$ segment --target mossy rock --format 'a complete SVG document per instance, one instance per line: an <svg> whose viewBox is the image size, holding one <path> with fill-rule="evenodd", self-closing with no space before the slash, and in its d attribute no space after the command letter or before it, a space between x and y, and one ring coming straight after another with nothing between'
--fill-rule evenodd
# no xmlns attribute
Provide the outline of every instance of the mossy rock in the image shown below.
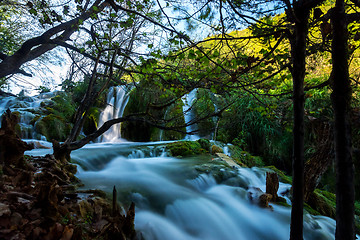
<svg viewBox="0 0 360 240"><path fill-rule="evenodd" d="M223 149L220 147L216 145L212 145L211 148L211 154L222 153L223 153Z"/></svg>
<svg viewBox="0 0 360 240"><path fill-rule="evenodd" d="M288 204L284 198L280 197L278 198L281 199L281 200L274 203L275 204L281 206L287 207L291 207L292 206Z"/></svg>
<svg viewBox="0 0 360 240"><path fill-rule="evenodd" d="M210 163L206 163L198 165L195 168L196 171L200 173L204 173L209 174L214 177L214 178L218 184L223 184L231 186L241 187L245 189L248 187L247 182L238 175L237 171L227 165L224 161L218 160L214 160Z"/></svg>
<svg viewBox="0 0 360 240"><path fill-rule="evenodd" d="M47 99L43 101L40 103L40 106L44 108L49 107L53 107L55 105L54 101L51 100L51 99Z"/></svg>
<svg viewBox="0 0 360 240"><path fill-rule="evenodd" d="M259 156L254 156L250 153L241 149L240 147L234 145L230 145L228 146L231 156L236 162L244 164L249 167L262 167L265 165L261 157Z"/></svg>
<svg viewBox="0 0 360 240"><path fill-rule="evenodd" d="M46 137L48 141L50 141L54 139L60 141L64 141L68 135L69 135L71 130L71 126L70 124L66 122L66 120L60 117L53 114L50 114L38 120L35 125L35 130Z"/></svg>
<svg viewBox="0 0 360 240"><path fill-rule="evenodd" d="M177 142L171 143L166 146L167 148L170 152L172 156L188 156L206 153L206 150L203 149L199 143L200 142L194 141L179 141Z"/></svg>
<svg viewBox="0 0 360 240"><path fill-rule="evenodd" d="M97 124L98 124L101 111L100 109L96 107L93 107L89 109L89 111L88 115L86 118L84 122L83 129L84 134L87 135L91 134L92 133L97 130L98 126Z"/></svg>
<svg viewBox="0 0 360 240"><path fill-rule="evenodd" d="M327 217L335 218L335 211L336 203L335 194L331 193L317 189L310 196L308 201L307 202L308 205L316 212L320 215L329 216ZM316 214L311 212L310 212L312 214Z"/></svg>
<svg viewBox="0 0 360 240"><path fill-rule="evenodd" d="M33 127L37 121L41 118L41 115L36 115L30 122L30 123Z"/></svg>
<svg viewBox="0 0 360 240"><path fill-rule="evenodd" d="M207 139L198 139L197 141L201 146L201 147L207 151L210 151L210 141Z"/></svg>
<svg viewBox="0 0 360 240"><path fill-rule="evenodd" d="M304 210L306 210L309 214L316 215L321 215L319 212L312 208L309 204L305 203L304 204Z"/></svg>
<svg viewBox="0 0 360 240"><path fill-rule="evenodd" d="M278 169L274 166L266 166L266 168L270 169L278 174L279 180L280 181L284 183L291 184L292 184L292 178L289 176L288 176L282 171Z"/></svg>

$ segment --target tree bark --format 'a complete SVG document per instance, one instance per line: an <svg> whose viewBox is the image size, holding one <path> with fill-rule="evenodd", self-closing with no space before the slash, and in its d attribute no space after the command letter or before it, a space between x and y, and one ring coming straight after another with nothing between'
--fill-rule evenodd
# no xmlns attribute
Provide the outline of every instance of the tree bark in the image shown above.
<svg viewBox="0 0 360 240"><path fill-rule="evenodd" d="M352 145L350 119L351 88L349 75L348 56L348 35L344 1L337 0L332 14L331 21L333 29L332 55L333 69L333 91L331 96L334 112L334 117L335 121L334 128L335 152L336 172L336 229L335 238L339 240L348 239L355 239L354 206L355 193L354 184L354 168L352 158Z"/></svg>
<svg viewBox="0 0 360 240"><path fill-rule="evenodd" d="M332 133L333 129L328 122L323 121L319 119L314 119L311 123L316 135L317 136L315 140L317 144L315 153L312 156L305 164L304 189L304 201L308 202L311 195L316 188L322 176L326 171L333 161L334 158L333 153L333 135Z"/></svg>
<svg viewBox="0 0 360 240"><path fill-rule="evenodd" d="M294 5L295 24L293 37L290 42L291 44L292 66L293 88L293 112L294 116L293 137L293 157L292 161L293 169L293 193L290 230L290 240L303 240L303 215L304 187L304 83L305 73L306 41L308 30L308 26L309 10L303 6L302 0Z"/></svg>

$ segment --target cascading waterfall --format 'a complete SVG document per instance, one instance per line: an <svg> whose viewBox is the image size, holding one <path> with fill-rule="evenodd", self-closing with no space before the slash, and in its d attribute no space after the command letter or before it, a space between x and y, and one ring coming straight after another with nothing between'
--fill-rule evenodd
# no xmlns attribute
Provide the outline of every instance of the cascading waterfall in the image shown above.
<svg viewBox="0 0 360 240"><path fill-rule="evenodd" d="M19 112L20 137L24 139L37 139L46 140L46 138L35 131L34 127L30 122L37 116L33 112L38 111L40 107L42 102L48 100L56 94L56 92L50 93L44 93L37 96L29 97L31 96L20 96L22 97L10 96L1 98L0 109L0 117L8 108L13 112ZM1 127L1 121L0 124Z"/></svg>
<svg viewBox="0 0 360 240"><path fill-rule="evenodd" d="M180 159L166 156L160 143L114 143L106 145L92 144L72 152L72 159L76 162L81 162L80 166L86 166L86 170L80 167L77 175L84 183L86 188L97 188L111 193L113 186L116 186L119 200L124 203L136 202L135 227L139 234L139 239L152 240L209 240L231 240L236 239L243 240L284 240L289 238L291 208L273 204L273 210L261 208L251 201L250 195L266 188L266 170L259 168L245 168L233 169L207 159L203 156ZM335 220L321 216L315 216L305 213L304 218L304 240L323 240L334 239L335 227ZM281 183L278 192L279 196L292 187L288 184Z"/></svg>
<svg viewBox="0 0 360 240"><path fill-rule="evenodd" d="M197 89L195 88L190 92L182 97L183 105L183 110L185 122L186 124L190 123L195 119L195 115L192 109L193 104L196 99ZM193 124L186 127L186 132L196 132L198 129L197 124ZM184 138L187 140L196 140L200 138L198 135L189 134Z"/></svg>
<svg viewBox="0 0 360 240"><path fill-rule="evenodd" d="M128 90L127 92L126 86L118 86L116 87L111 87L108 94L107 99L107 106L100 115L99 123L98 126L100 127L107 121L113 119L122 117L125 108L129 99ZM120 142L125 140L121 138L121 122L120 124L116 124L109 128L103 135L99 137L99 142Z"/></svg>

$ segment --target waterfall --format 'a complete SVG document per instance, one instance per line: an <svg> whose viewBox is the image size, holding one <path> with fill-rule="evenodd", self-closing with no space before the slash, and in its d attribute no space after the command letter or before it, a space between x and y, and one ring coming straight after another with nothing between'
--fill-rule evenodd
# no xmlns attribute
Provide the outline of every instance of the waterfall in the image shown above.
<svg viewBox="0 0 360 240"><path fill-rule="evenodd" d="M17 112L19 117L20 135L21 139L38 139L45 140L45 137L35 131L32 121L36 116L35 112L38 112L42 102L49 99L57 93L48 93L47 95L41 94L37 96L29 97L31 96L22 96L18 97L14 96L11 96L0 98L0 118L6 110L9 109L13 112ZM0 125L1 127L1 120Z"/></svg>
<svg viewBox="0 0 360 240"><path fill-rule="evenodd" d="M98 126L100 127L107 121L113 119L122 117L125 108L129 99L129 95L126 86L119 86L115 87L111 87L108 94L107 99L107 106L100 115L99 123ZM125 140L121 138L121 123L114 125L107 130L103 135L99 137L99 142L120 142Z"/></svg>
<svg viewBox="0 0 360 240"><path fill-rule="evenodd" d="M273 210L259 207L251 197L266 189L266 169L260 168L243 168L235 169L217 165L211 160L212 156L204 160L204 156L178 159L161 154L161 143L110 143L106 145L100 144L92 144L72 152L72 159L88 169L79 166L77 176L85 184L85 188L97 188L110 193L116 184L119 202L132 202L136 203L135 227L139 235L139 239L166 240L182 239L200 240L204 239L217 240L231 240L235 239L244 240L252 239L257 240L288 240L290 229L291 207L272 204ZM334 239L335 227L335 220L322 216L314 216L304 211L304 240L323 240ZM292 186L281 182L278 194L283 195Z"/></svg>
<svg viewBox="0 0 360 240"><path fill-rule="evenodd" d="M183 112L186 125L187 124L191 123L195 118L195 114L192 108L193 105L195 100L196 100L197 89L195 88L190 92L182 97L182 100L184 104L183 107ZM198 129L197 124L193 124L186 127L186 132L196 132ZM192 135L188 134L185 138L187 140L196 140L200 138L198 135Z"/></svg>

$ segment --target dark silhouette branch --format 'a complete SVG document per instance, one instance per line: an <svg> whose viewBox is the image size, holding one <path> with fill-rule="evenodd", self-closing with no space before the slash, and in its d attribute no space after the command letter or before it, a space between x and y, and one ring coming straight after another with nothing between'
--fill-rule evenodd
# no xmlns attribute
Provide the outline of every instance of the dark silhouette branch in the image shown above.
<svg viewBox="0 0 360 240"><path fill-rule="evenodd" d="M98 13L108 6L108 3L98 0L86 11L85 11L75 18L51 28L43 33L42 35L29 39L23 43L21 47L14 54L10 56L6 56L4 53L0 54L2 61L0 64L0 78L4 77L8 75L18 73L24 73L21 71L19 72L19 68L25 63L35 59L47 52L53 49L58 45L51 43L51 41L65 41L69 39L72 34L78 30L79 25L84 21L90 18L94 14Z"/></svg>

